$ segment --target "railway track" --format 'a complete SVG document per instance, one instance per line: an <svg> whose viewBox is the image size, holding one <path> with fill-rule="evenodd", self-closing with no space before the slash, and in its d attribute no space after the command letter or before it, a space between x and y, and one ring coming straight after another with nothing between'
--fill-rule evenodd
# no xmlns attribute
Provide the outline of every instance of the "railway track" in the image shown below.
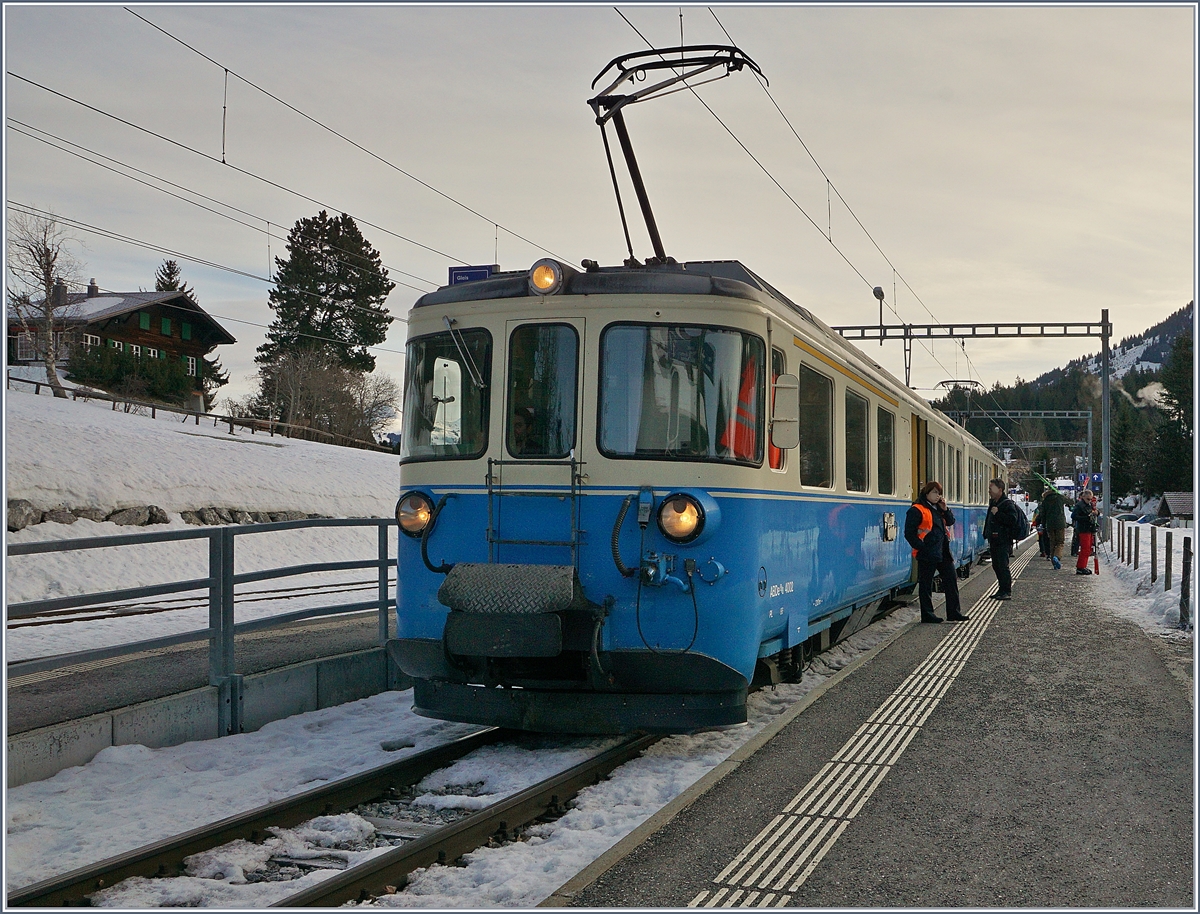
<svg viewBox="0 0 1200 914"><path fill-rule="evenodd" d="M209 597L205 594L197 597L186 597L146 602L100 605L85 610L69 609L50 610L28 618L8 622L5 628L9 630L69 622L94 621L192 609L207 609ZM250 590L237 593L235 599L237 604L295 599L332 593L374 590L378 587L378 580L368 580ZM396 581L393 575L389 580L389 587L394 589Z"/></svg>
<svg viewBox="0 0 1200 914"><path fill-rule="evenodd" d="M8 907L55 907L89 905L89 895L132 877L176 876L184 871L186 857L238 840L260 841L270 836L268 828L292 827L319 816L336 815L397 794L481 747L505 741L509 732L492 727L375 770L359 774L76 870L8 893ZM602 753L455 822L436 828L418 826L405 842L276 903L275 907L327 907L395 892L404 886L411 871L437 863L448 863L493 840L513 840L528 823L556 818L566 811L566 805L581 789L599 782L608 773L638 755L662 737L637 734Z"/></svg>

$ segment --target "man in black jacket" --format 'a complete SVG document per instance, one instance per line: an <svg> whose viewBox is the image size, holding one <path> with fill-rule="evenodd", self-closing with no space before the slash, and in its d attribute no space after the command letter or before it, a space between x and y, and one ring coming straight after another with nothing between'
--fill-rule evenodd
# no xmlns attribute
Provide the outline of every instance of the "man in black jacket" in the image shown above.
<svg viewBox="0 0 1200 914"><path fill-rule="evenodd" d="M1081 575L1089 575L1093 573L1087 566L1092 554L1094 546L1094 538L1098 528L1097 513L1095 499L1095 492L1085 489L1075 506L1071 516L1076 528L1080 542L1079 557L1077 561L1076 574Z"/></svg>
<svg viewBox="0 0 1200 914"><path fill-rule="evenodd" d="M1013 542L1017 539L1022 525L1018 512L1022 511L1007 495L1003 480L997 478L989 481L989 508L984 527L984 536L989 544L992 566L998 582L998 589L994 599L1001 600L1011 600L1012 579L1010 569L1010 558Z"/></svg>
<svg viewBox="0 0 1200 914"><path fill-rule="evenodd" d="M934 574L940 574L945 595L946 616L948 621L968 621L969 617L962 613L957 586L957 573L950 549L947 528L955 523L953 513L945 501L941 484L930 480L921 489L919 498L907 512L905 526L905 539L913 549L913 554L918 563L918 582L922 622L937 623L943 621L933 612L932 587Z"/></svg>

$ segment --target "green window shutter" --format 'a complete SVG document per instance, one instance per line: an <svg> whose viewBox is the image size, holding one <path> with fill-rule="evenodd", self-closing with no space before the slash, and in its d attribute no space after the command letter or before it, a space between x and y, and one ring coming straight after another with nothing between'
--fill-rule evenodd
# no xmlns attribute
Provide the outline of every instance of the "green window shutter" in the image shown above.
<svg viewBox="0 0 1200 914"><path fill-rule="evenodd" d="M184 340L191 340L191 325L186 322L181 322L181 338Z"/></svg>
<svg viewBox="0 0 1200 914"><path fill-rule="evenodd" d="M139 328L146 331L150 330L150 323L151 321L149 312L139 312Z"/></svg>
<svg viewBox="0 0 1200 914"><path fill-rule="evenodd" d="M161 320L161 333L164 335L171 336L171 322L170 318L164 317Z"/></svg>

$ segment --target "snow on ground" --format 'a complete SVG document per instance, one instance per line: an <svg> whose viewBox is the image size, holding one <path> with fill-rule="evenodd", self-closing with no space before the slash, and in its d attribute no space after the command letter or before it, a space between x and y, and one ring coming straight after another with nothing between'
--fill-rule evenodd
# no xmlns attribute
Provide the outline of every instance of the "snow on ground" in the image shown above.
<svg viewBox="0 0 1200 914"><path fill-rule="evenodd" d="M25 498L44 511L55 506L117 508L153 504L174 513L208 506L233 507L249 511L296 511L342 517L391 517L397 492L399 476L397 458L390 453L339 447L240 430L233 434L202 419L199 426L174 414L160 413L157 419L113 410L108 402L60 400L48 395L35 396L16 383L6 396L7 498Z"/></svg>
<svg viewBox="0 0 1200 914"><path fill-rule="evenodd" d="M253 511L295 511L339 517L391 517L399 476L394 455L250 433L179 422L179 417L161 413L157 419L112 410L110 404L35 396L15 384L6 397L7 498L26 498L43 510L58 505L113 508L154 503L167 511L172 522L143 528L80 520L70 525L42 523L8 535L8 544L179 530L199 532L219 529L185 525L178 512L207 506L232 507ZM202 578L208 576L208 539L116 547L77 552L7 558L6 598L9 603ZM237 537L235 552L238 573L305 563L373 559L378 556L377 532L374 526L254 533ZM4 653L10 661L132 641L129 620L108 620L7 628ZM239 587L239 596L281 587L339 583L364 586L361 596L352 591L341 602L370 600L375 572L368 570L313 575ZM191 608L155 614L147 638L207 628L208 614L203 592L192 593L200 602ZM333 602L327 598L238 602L237 622ZM176 594L146 602L160 603L189 595Z"/></svg>
<svg viewBox="0 0 1200 914"><path fill-rule="evenodd" d="M1101 561L1101 585L1108 596L1106 602L1116 614L1134 622L1149 633L1175 640L1193 640L1193 631L1180 631L1179 627L1184 538L1190 537L1193 554L1199 546L1195 528L1170 528L1172 536L1172 590L1165 591L1165 558L1166 528L1157 529L1158 566L1156 582L1151 582L1150 533L1149 524L1137 525L1140 532L1139 565L1137 569L1118 560L1114 540L1112 552L1107 544L1101 544L1099 554ZM1196 616L1196 566L1193 558L1193 576L1189 602L1190 619L1194 627ZM1073 565L1064 560L1064 564L1069 570Z"/></svg>
<svg viewBox="0 0 1200 914"><path fill-rule="evenodd" d="M88 764L7 791L7 884L11 890L403 756L381 750L381 742L411 738L417 752L474 730L470 726L429 721L411 714L411 691L390 693L274 722L253 733L159 749L125 745L104 750ZM758 692L750 698L750 722L741 728L666 738L601 784L583 791L563 819L531 829L528 840L468 854L466 867L432 867L414 874L407 890L379 902L399 906L441 908L526 907L537 903L732 753L787 708L856 657L914 619L915 608L899 612L817 658L801 683ZM174 906L263 907L328 875L318 872L290 882L243 883L244 875L281 850L294 857L361 831L366 823L355 817L332 817L335 822L317 820L303 829L280 830L264 852L240 842L190 860L189 876L152 880L134 879L106 891L93 902L123 908ZM513 745L485 748L422 782L415 805L470 810L508 795L612 746L613 738L555 738L531 736ZM347 861L361 861L377 851L342 850Z"/></svg>

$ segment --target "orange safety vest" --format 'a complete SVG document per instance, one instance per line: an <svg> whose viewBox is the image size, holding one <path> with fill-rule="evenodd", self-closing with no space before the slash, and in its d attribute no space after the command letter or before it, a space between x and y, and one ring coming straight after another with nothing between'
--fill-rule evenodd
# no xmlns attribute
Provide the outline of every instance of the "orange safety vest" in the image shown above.
<svg viewBox="0 0 1200 914"><path fill-rule="evenodd" d="M917 531L918 538L923 541L926 536L933 528L933 519L932 512L926 507L918 503L914 503L913 507L919 511L922 519ZM915 558L918 553L918 549L914 548L911 552Z"/></svg>
<svg viewBox="0 0 1200 914"><path fill-rule="evenodd" d="M756 440L756 395L755 384L757 376L756 362L752 357L747 363L743 372L735 418L730 419L718 443L723 447L732 449L735 458L751 460L755 458Z"/></svg>

